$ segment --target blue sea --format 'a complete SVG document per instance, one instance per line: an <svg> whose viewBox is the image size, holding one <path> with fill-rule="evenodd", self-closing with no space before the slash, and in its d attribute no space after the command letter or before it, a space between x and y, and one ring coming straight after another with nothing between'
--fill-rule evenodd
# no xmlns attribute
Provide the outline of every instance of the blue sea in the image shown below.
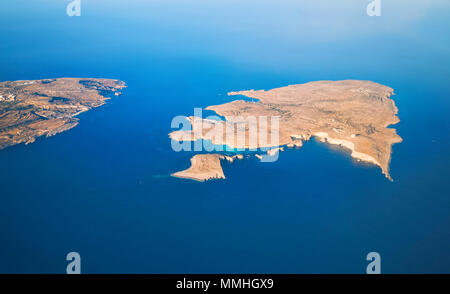
<svg viewBox="0 0 450 294"><path fill-rule="evenodd" d="M450 273L450 122L450 3L446 0L422 1L382 1L381 16L367 16L367 0L336 1L200 0L159 0L151 1L81 0L81 15L69 17L66 12L67 0L15 0L0 2L0 81L71 77L115 78L125 81L128 87L105 105L79 115L80 125L50 138L40 138L31 145L17 145L0 151L0 273L66 273L66 254L73 251L80 253L82 273L366 273L368 252L380 253L382 273ZM261 163L255 158L222 164L227 179L202 183L170 177L170 173L187 168L193 152L173 152L168 135L172 118L178 115L193 115L193 108L225 103L233 99L225 94L230 91L249 89L267 89L312 81L343 79L370 80L392 87L401 122L394 127L403 139L402 143L394 145L390 167L394 182L387 181L379 168L352 160L347 151L311 140L298 150L286 150L275 163Z"/></svg>

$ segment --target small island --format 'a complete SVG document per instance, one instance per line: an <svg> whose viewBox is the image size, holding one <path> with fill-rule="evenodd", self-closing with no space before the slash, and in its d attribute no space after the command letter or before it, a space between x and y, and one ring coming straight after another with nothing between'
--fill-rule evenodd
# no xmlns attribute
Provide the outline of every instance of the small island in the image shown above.
<svg viewBox="0 0 450 294"><path fill-rule="evenodd" d="M28 144L33 142L40 136L51 136L75 127L78 123L77 115L90 109L103 105L110 95L119 95L118 90L126 87L124 82L112 79L76 78L56 78L58 79L28 80L0 82L0 149L22 143Z"/></svg>
<svg viewBox="0 0 450 294"><path fill-rule="evenodd" d="M349 150L352 157L358 160L379 166L386 177L392 181L389 171L389 166L393 144L401 142L401 137L397 135L396 130L387 126L400 122L397 116L398 109L391 97L394 93L392 88L371 81L351 80L341 81L318 81L267 90L250 90L227 93L231 96L240 95L255 99L255 101L237 100L220 105L206 107L206 110L212 110L226 119L222 120L205 119L192 116L188 118L192 126L192 130L179 130L171 132L169 136L172 140L181 141L209 140L216 145L226 145L231 147L251 150L264 147L274 148L273 152L269 149L268 154L275 153L283 147L292 148L300 148L304 142L314 137L325 143L339 145ZM248 139L251 131L246 117L279 117L279 140L275 143L267 142L263 146L258 139L256 145L251 146ZM192 168L189 172L189 178L196 178L196 173L207 174L209 166L216 177L209 178L225 178L221 169L219 160L214 156L204 157L201 169ZM236 135L231 142L225 136L227 128L236 130L228 125L239 123L239 119L248 124L240 128L245 130L242 136ZM259 127L255 137L260 138ZM173 176L180 176L180 173L174 173Z"/></svg>
<svg viewBox="0 0 450 294"><path fill-rule="evenodd" d="M175 177L190 179L195 180L202 182L207 180L216 179L225 179L221 164L221 160L226 160L232 162L236 159L243 159L243 155L239 154L238 155L230 156L215 154L196 154L191 159L191 165L188 169L171 174Z"/></svg>

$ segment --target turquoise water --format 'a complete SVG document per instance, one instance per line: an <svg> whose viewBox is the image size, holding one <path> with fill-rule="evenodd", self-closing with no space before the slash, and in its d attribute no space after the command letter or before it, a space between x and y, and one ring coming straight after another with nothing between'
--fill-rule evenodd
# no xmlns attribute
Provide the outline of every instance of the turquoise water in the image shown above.
<svg viewBox="0 0 450 294"><path fill-rule="evenodd" d="M447 1L383 1L381 17L368 17L365 12L368 1L277 1L224 1L82 1L82 16L69 18L64 11L68 1L31 1L17 0L0 3L0 80L38 79L60 77L104 77L124 80L128 86L123 95L112 99L104 106L79 115L80 123L76 128L30 145L19 145L0 151L0 273L65 273L67 252L78 251L82 259L83 273L365 273L366 254L372 251L380 252L383 273L450 272L450 213L449 147L450 5ZM171 119L176 115L193 114L193 108L228 102L227 91L248 89L265 89L323 79L358 79L375 81L393 87L401 121L395 128L404 141L394 146L390 168L394 182L388 181L377 167L354 162L345 151L310 140L301 149L284 151L276 163L260 163L254 158L223 165L227 180L201 183L168 177L170 173L187 167L192 153L172 151L168 137Z"/></svg>

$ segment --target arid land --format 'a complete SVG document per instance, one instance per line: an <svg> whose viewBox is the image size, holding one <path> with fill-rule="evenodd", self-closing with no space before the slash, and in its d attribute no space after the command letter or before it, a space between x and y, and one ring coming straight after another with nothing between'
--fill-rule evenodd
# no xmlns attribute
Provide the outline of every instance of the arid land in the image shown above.
<svg viewBox="0 0 450 294"><path fill-rule="evenodd" d="M236 159L242 159L244 155L239 155L229 156L217 154L196 154L191 159L191 167L185 170L177 172L172 174L172 176L176 177L189 179L196 180L201 182L212 179L226 179L221 165L221 160L226 160L232 162Z"/></svg>
<svg viewBox="0 0 450 294"><path fill-rule="evenodd" d="M37 137L44 136L51 136L75 127L78 123L77 115L92 108L98 107L104 104L109 95L113 94L117 96L121 93L118 91L125 87L125 82L110 79L64 78L56 78L58 79L31 80L0 82L0 149L22 143L28 144L34 142Z"/></svg>
<svg viewBox="0 0 450 294"><path fill-rule="evenodd" d="M397 115L398 110L392 98L394 89L371 81L345 80L341 81L320 81L288 86L269 90L252 90L227 93L231 96L240 95L257 99L257 101L236 100L225 104L205 107L226 118L222 121L192 117L188 117L192 125L192 130L180 130L169 133L171 140L182 141L209 140L216 145L227 145L234 148L252 149L264 147L278 148L282 146L291 147L301 147L303 142L315 137L321 141L342 146L349 149L353 158L376 165L388 179L392 180L389 171L389 164L391 159L392 145L402 141L401 137L397 135L396 130L388 127L399 122ZM188 174L187 178L202 180L225 177L220 166L220 156L203 157L201 164L197 164L198 160L191 160L192 165L189 170L172 174L177 177ZM246 118L263 116L270 117L279 117L279 142L263 141L259 140L262 135L258 125L253 128ZM226 136L227 130L231 124L238 125L241 121L244 132L237 132L238 128L231 127L236 133L232 135L232 140ZM255 136L259 139L255 141L250 140L250 136Z"/></svg>

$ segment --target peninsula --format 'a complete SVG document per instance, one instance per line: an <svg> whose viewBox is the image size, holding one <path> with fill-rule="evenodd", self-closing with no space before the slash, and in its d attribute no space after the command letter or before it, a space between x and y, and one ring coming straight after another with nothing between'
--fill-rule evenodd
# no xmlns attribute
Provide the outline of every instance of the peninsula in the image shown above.
<svg viewBox="0 0 450 294"><path fill-rule="evenodd" d="M289 148L302 146L303 142L315 137L322 142L339 145L349 150L353 158L376 165L388 179L392 180L389 171L389 165L391 157L392 145L402 141L401 137L396 134L396 130L387 126L400 122L397 116L398 109L391 97L394 93L392 88L371 81L351 80L341 81L318 81L267 90L250 90L227 93L231 96L240 95L255 99L255 101L237 100L225 104L206 107L206 110L212 110L226 119L220 120L214 120L195 117L189 117L192 126L192 130L179 130L171 132L169 136L172 140L181 141L209 140L216 145L224 145L251 150L263 147L273 148L278 151L282 145ZM262 136L260 128L250 128L248 117L279 117L278 142L263 141L258 139ZM195 168L197 160L195 160L187 178L194 178L198 177L206 179L213 178L224 178L219 161L216 156L204 157L201 170ZM245 123L241 137L237 134L232 134L232 141L225 135L227 129L236 130L240 128L230 128L230 124L238 124L241 122ZM217 176L206 178L201 175L209 172L213 172ZM256 144L251 144L249 139L253 135L257 137ZM256 130L256 134L251 134L252 130ZM178 177L180 172L172 175Z"/></svg>
<svg viewBox="0 0 450 294"><path fill-rule="evenodd" d="M125 83L119 80L82 78L58 78L57 79L29 80L0 82L0 149L22 143L28 144L34 142L37 137L54 135L72 128L78 124L77 115L92 108L102 106L111 94L120 95L119 90L125 87Z"/></svg>

